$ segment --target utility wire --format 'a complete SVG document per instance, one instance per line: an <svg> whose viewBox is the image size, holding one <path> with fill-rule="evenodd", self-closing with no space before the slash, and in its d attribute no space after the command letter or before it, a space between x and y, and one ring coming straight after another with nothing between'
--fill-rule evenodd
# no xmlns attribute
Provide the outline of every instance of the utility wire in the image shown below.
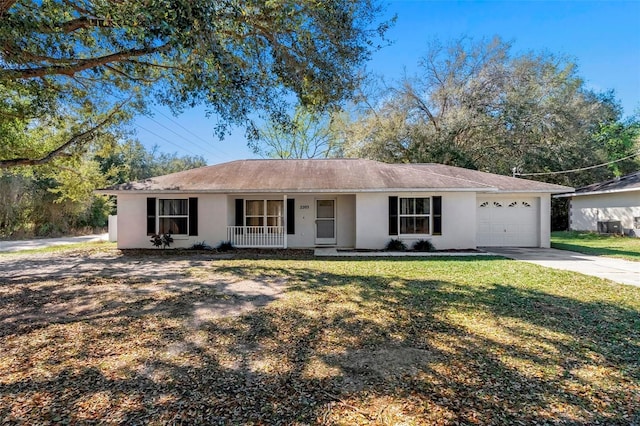
<svg viewBox="0 0 640 426"><path fill-rule="evenodd" d="M190 134L203 142L209 147L210 142L205 139L192 131L175 120L174 120L166 114L165 114L156 107L152 107L153 110L174 124L183 129ZM228 157L232 157L231 155L218 147L213 147L223 155Z"/></svg>
<svg viewBox="0 0 640 426"><path fill-rule="evenodd" d="M196 147L200 150L202 150L216 157L220 158L220 155L202 147L189 139L151 117L146 116L147 118L175 134ZM188 152L196 156L200 156L202 155L175 143L164 137L136 123L133 126L145 131L180 149ZM158 113L177 126L180 127L192 135L204 142L206 147L210 143L203 138L176 121L172 119L153 106L151 107ZM228 153L218 149L221 154L230 157Z"/></svg>
<svg viewBox="0 0 640 426"><path fill-rule="evenodd" d="M640 151L635 153L617 160L612 161L592 166L562 171L549 172L527 173L518 173L514 171L513 176L531 176L552 175L570 173L592 169L602 167L632 158L636 156L640 155Z"/></svg>
<svg viewBox="0 0 640 426"><path fill-rule="evenodd" d="M196 156L200 156L200 154L198 154L183 146L181 146L158 134L138 124L133 125L153 135L178 148L179 149L186 151Z"/></svg>
<svg viewBox="0 0 640 426"><path fill-rule="evenodd" d="M188 143L194 145L198 149L203 151L215 157L220 158L220 155L209 150L207 148L200 145L188 138L179 133L157 120L151 117L146 118L150 120L181 138L183 139Z"/></svg>

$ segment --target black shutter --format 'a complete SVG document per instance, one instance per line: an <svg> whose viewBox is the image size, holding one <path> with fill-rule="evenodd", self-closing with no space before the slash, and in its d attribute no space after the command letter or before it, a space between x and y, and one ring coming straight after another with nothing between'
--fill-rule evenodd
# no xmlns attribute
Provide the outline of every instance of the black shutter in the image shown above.
<svg viewBox="0 0 640 426"><path fill-rule="evenodd" d="M189 198L188 215L189 213L189 236L198 236L198 198Z"/></svg>
<svg viewBox="0 0 640 426"><path fill-rule="evenodd" d="M235 199L235 226L244 226L244 199Z"/></svg>
<svg viewBox="0 0 640 426"><path fill-rule="evenodd" d="M389 235L398 235L398 196L389 196Z"/></svg>
<svg viewBox="0 0 640 426"><path fill-rule="evenodd" d="M442 235L442 196L433 196L433 230L432 235Z"/></svg>
<svg viewBox="0 0 640 426"><path fill-rule="evenodd" d="M156 198L149 197L147 200L147 235L156 235Z"/></svg>
<svg viewBox="0 0 640 426"><path fill-rule="evenodd" d="M286 223L287 230L287 234L295 234L295 200L293 199L287 199L287 225Z"/></svg>

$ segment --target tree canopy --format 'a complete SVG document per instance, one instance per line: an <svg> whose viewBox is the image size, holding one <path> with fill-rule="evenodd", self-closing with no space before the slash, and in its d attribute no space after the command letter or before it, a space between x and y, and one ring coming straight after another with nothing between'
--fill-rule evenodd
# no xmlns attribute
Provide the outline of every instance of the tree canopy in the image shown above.
<svg viewBox="0 0 640 426"><path fill-rule="evenodd" d="M252 119L257 116L273 119L283 115L291 98L298 98L303 105L316 109L338 103L348 97L358 82L356 70L366 59L387 30L387 23L376 22L381 7L373 0L337 0L318 2L314 0L221 0L165 0L116 2L95 0L0 0L0 92L5 98L0 104L0 127L52 126L59 130L60 140L45 146L23 148L20 138L6 132L0 137L2 145L14 147L0 152L0 167L27 164L48 161L50 152L62 153L72 146L90 139L94 132L122 120L133 111L143 111L151 98L176 110L203 103L219 119L216 130L221 137L231 124L247 127L250 135L256 134Z"/></svg>
<svg viewBox="0 0 640 426"><path fill-rule="evenodd" d="M618 126L622 111L612 93L596 93L588 89L578 74L576 65L567 59L547 52L514 54L510 43L496 38L477 42L465 38L445 45L432 41L420 63L417 76L405 78L385 90L377 99L369 100L366 109L346 125L346 155L372 158L389 162L437 162L510 175L513 168L522 173L566 170L601 163L628 155L639 148L633 134ZM576 186L606 178L606 169L592 171L582 179L558 175L546 179Z"/></svg>
<svg viewBox="0 0 640 426"><path fill-rule="evenodd" d="M253 150L264 157L286 159L294 158L298 159L327 158L341 155L341 146L332 126L334 114L316 114L299 104L295 109L294 115L286 121L269 121L258 129L259 138L251 143Z"/></svg>

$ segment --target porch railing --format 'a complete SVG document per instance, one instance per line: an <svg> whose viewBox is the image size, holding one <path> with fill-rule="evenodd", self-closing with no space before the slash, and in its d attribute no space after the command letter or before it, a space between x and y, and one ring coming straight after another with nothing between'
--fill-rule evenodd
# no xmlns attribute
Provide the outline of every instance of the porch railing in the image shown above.
<svg viewBox="0 0 640 426"><path fill-rule="evenodd" d="M284 226L227 226L227 240L231 242L233 246L241 248L284 248Z"/></svg>

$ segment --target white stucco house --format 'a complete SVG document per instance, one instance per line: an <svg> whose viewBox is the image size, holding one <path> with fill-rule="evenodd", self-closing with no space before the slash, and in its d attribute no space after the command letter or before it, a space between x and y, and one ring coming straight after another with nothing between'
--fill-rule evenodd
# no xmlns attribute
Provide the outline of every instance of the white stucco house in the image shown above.
<svg viewBox="0 0 640 426"><path fill-rule="evenodd" d="M621 233L631 236L640 237L640 171L607 181L594 184L577 189L573 193L556 195L556 197L569 197L569 226L571 230L599 232L606 233Z"/></svg>
<svg viewBox="0 0 640 426"><path fill-rule="evenodd" d="M409 245L420 239L430 239L437 249L466 249L487 246L550 247L550 195L573 190L567 187L437 164L389 164L363 159L308 160L241 160L113 186L97 192L117 196L118 248L150 248L149 235L170 232L174 239L173 247L187 247L202 241L214 246L223 241L231 241L235 247L265 247L308 248L326 246L341 248L382 249L391 238L399 238Z"/></svg>

